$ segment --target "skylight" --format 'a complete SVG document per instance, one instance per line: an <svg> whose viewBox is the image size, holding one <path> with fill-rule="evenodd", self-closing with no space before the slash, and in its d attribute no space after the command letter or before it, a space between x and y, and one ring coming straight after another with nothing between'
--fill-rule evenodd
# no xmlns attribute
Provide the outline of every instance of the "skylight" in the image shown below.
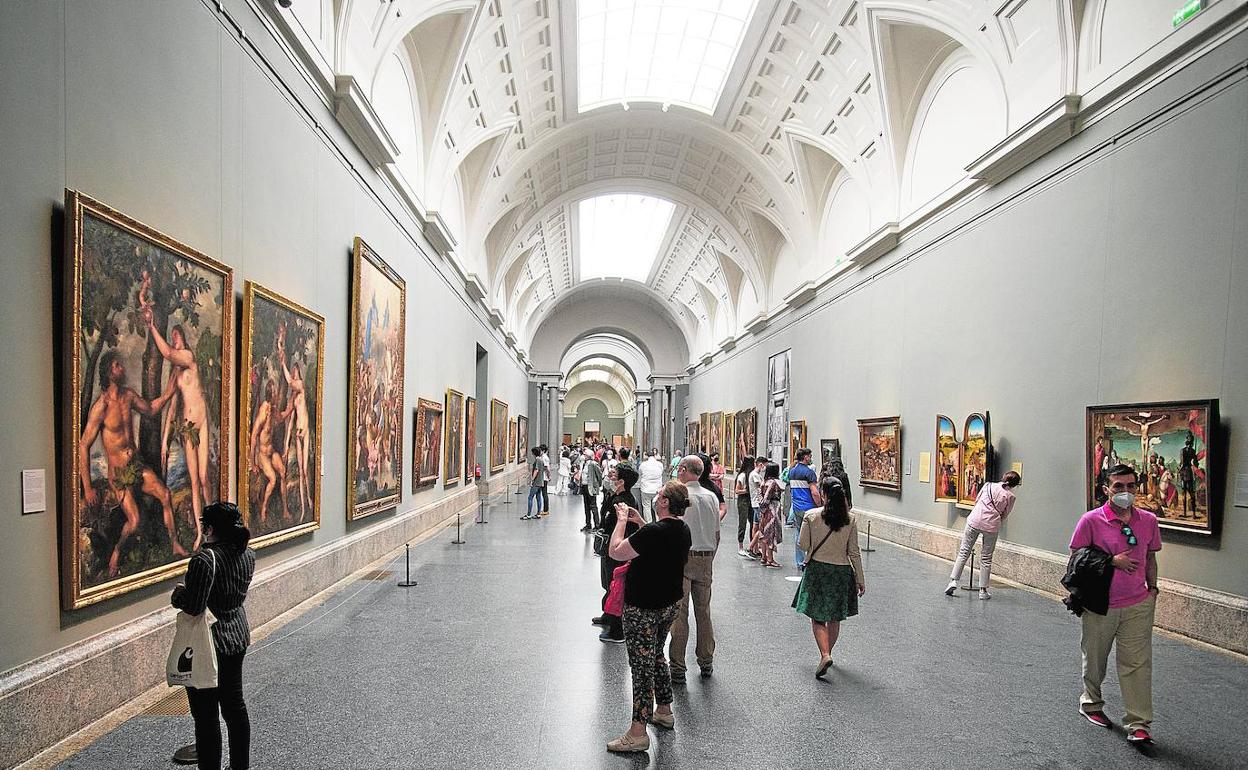
<svg viewBox="0 0 1248 770"><path fill-rule="evenodd" d="M614 194L582 200L578 206L578 222L579 236L577 245L581 280L606 277L617 277L646 282L666 233L674 208L671 202L659 198L633 194Z"/></svg>
<svg viewBox="0 0 1248 770"><path fill-rule="evenodd" d="M755 6L755 0L578 0L578 51L577 55L579 112L607 104L631 101L652 101L683 105L709 113L713 112Z"/></svg>

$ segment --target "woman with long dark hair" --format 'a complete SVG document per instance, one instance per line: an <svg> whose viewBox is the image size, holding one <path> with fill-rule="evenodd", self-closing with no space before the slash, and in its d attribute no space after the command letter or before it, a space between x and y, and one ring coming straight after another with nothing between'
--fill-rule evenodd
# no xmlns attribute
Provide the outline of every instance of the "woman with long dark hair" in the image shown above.
<svg viewBox="0 0 1248 770"><path fill-rule="evenodd" d="M204 538L202 547L190 557L185 583L175 586L170 603L190 615L200 615L208 608L218 620L210 626L218 661L218 686L214 688L187 688L187 696L194 721L198 767L220 770L222 752L220 719L224 719L228 729L230 767L239 770L249 767L250 724L242 688L242 663L250 642L249 622L243 605L255 570L255 553L248 545L250 534L237 507L229 502L215 502L205 508L200 519Z"/></svg>
<svg viewBox="0 0 1248 770"><path fill-rule="evenodd" d="M780 466L774 462L767 462L763 475L763 480L760 496L761 503L754 536L749 551L761 553L761 564L765 567L776 569L782 567L774 558L774 552L782 538L781 505L784 489L780 479Z"/></svg>
<svg viewBox="0 0 1248 770"><path fill-rule="evenodd" d="M792 603L793 608L811 618L812 631L820 654L820 661L814 674L820 679L833 664L832 650L839 637L841 621L858 613L858 598L865 594L866 588L859 547L856 520L849 511L843 486L835 477L828 477L821 486L824 508L809 511L804 517L799 536L799 547L808 554L807 565Z"/></svg>

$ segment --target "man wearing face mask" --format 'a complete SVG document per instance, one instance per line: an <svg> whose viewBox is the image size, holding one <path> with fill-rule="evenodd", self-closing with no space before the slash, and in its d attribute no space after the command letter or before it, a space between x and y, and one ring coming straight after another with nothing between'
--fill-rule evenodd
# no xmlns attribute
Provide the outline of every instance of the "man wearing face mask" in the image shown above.
<svg viewBox="0 0 1248 770"><path fill-rule="evenodd" d="M1080 711L1090 723L1112 729L1113 724L1103 711L1104 703L1101 690L1111 647L1115 647L1118 676L1126 712L1124 726L1128 741L1137 744L1151 744L1152 700L1152 631L1158 587L1156 552L1162 548L1156 516L1133 505L1139 477L1132 467L1120 464L1108 469L1103 491L1108 499L1104 506L1085 513L1078 522L1070 543L1071 551L1092 545L1112 555L1114 568L1109 590L1109 609L1107 615L1083 612L1081 638L1083 689L1080 699Z"/></svg>

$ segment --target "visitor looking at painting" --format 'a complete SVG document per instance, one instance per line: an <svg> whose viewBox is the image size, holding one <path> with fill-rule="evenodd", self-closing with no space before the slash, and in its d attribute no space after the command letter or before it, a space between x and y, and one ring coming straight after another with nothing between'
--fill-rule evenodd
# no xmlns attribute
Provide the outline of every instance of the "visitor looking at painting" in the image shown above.
<svg viewBox="0 0 1248 770"><path fill-rule="evenodd" d="M1011 512L1016 500L1014 490L1022 484L1021 475L1013 470L1005 474L1000 483L991 482L984 485L978 493L974 507L968 517L963 533L960 547L945 594L952 597L956 591L965 565L978 539L983 538L980 573L979 596L981 600L992 599L989 589L993 557L1001 525Z"/></svg>

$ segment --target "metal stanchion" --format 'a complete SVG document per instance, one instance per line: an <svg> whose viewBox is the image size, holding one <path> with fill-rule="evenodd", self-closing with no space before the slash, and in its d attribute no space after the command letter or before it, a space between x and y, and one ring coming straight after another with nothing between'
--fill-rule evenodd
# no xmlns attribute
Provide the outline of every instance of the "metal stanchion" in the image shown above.
<svg viewBox="0 0 1248 770"><path fill-rule="evenodd" d="M513 504L507 492L511 484L504 484L504 491L502 495L503 499L503 504L508 505ZM518 483L517 485L517 495L518 493Z"/></svg>
<svg viewBox="0 0 1248 770"><path fill-rule="evenodd" d="M976 553L974 549L971 552L969 560L969 571L966 585L960 586L961 590L974 591L979 590L979 586L975 585L975 557Z"/></svg>
<svg viewBox="0 0 1248 770"><path fill-rule="evenodd" d="M455 539L451 543L457 545L466 543L461 537L460 518L460 513L457 512L456 521L457 530Z"/></svg>
<svg viewBox="0 0 1248 770"><path fill-rule="evenodd" d="M405 543L405 559L406 563L405 570L405 580L398 583L397 585L401 587L412 587L417 585L416 581L413 581L410 576L410 543Z"/></svg>
<svg viewBox="0 0 1248 770"><path fill-rule="evenodd" d="M860 549L861 552L869 553L877 550L871 547L871 521L868 519L866 535L866 547Z"/></svg>

